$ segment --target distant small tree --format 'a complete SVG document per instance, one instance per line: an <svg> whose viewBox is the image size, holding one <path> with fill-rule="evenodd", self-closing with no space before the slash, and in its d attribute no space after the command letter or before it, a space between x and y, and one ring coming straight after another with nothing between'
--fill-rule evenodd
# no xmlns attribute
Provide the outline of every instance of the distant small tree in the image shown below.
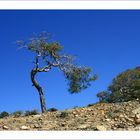
<svg viewBox="0 0 140 140"><path fill-rule="evenodd" d="M109 102L122 102L136 99L140 99L140 67L136 67L135 69L129 69L121 73L113 79L112 83L108 88L108 89L111 93L109 98L108 99Z"/></svg>
<svg viewBox="0 0 140 140"><path fill-rule="evenodd" d="M19 110L14 112L13 111L12 116L17 117L19 117L23 115L23 112Z"/></svg>
<svg viewBox="0 0 140 140"><path fill-rule="evenodd" d="M96 95L99 99L100 102L107 102L107 98L111 95L110 94L108 91L103 91L96 94L98 95Z"/></svg>
<svg viewBox="0 0 140 140"><path fill-rule="evenodd" d="M40 98L40 101L42 112L43 113L47 112L46 107L44 95L42 88L35 78L37 74L37 73L44 72L48 72L53 68L58 68L63 72L65 77L68 81L69 89L68 89L70 93L77 93L84 89L85 89L91 85L91 81L97 80L96 79L96 75L93 75L92 77L91 73L92 69L88 67L76 66L74 63L74 57L70 55L63 54L61 53L63 48L60 44L59 42L51 42L50 40L50 36L48 33L44 32L36 35L26 42L22 41L19 41L17 42L20 47L24 47L31 52L32 52L35 54L35 58L33 62L34 63L34 67L31 71L31 80L33 84L37 90L39 94Z"/></svg>
<svg viewBox="0 0 140 140"><path fill-rule="evenodd" d="M140 100L140 67L137 67L133 69L129 69L117 75L112 81L111 86L110 84L107 91L103 91L97 94L98 99L99 97L100 102L105 101L111 103L122 102L138 99Z"/></svg>
<svg viewBox="0 0 140 140"><path fill-rule="evenodd" d="M8 117L9 115L9 113L5 111L4 111L0 113L0 118Z"/></svg>

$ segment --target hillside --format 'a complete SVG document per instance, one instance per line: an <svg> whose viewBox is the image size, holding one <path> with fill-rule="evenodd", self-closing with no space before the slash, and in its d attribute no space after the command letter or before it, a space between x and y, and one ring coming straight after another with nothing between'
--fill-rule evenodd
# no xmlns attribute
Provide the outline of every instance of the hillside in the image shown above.
<svg viewBox="0 0 140 140"><path fill-rule="evenodd" d="M9 117L1 119L0 120L0 130L100 130L98 131L107 130L140 130L140 103L137 101L128 101L130 102L118 103L111 104L105 103L99 103L85 107L82 107L63 111L49 112L45 114L41 115L41 114L31 116L21 117L13 118L15 117Z"/></svg>

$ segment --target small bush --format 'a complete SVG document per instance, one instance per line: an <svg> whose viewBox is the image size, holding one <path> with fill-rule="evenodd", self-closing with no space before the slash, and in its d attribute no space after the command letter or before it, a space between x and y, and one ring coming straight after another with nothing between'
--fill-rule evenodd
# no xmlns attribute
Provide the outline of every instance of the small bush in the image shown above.
<svg viewBox="0 0 140 140"><path fill-rule="evenodd" d="M94 103L92 104L88 104L87 107L92 107L90 106L96 105Z"/></svg>
<svg viewBox="0 0 140 140"><path fill-rule="evenodd" d="M79 108L78 107L78 106L74 106L73 109Z"/></svg>
<svg viewBox="0 0 140 140"><path fill-rule="evenodd" d="M3 111L2 113L1 111L0 118L8 117L9 115L9 113L5 111Z"/></svg>
<svg viewBox="0 0 140 140"><path fill-rule="evenodd" d="M109 118L113 118L117 116L117 114L123 112L119 109L113 109L110 107L107 113L107 115Z"/></svg>
<svg viewBox="0 0 140 140"><path fill-rule="evenodd" d="M113 118L114 117L114 113L112 108L110 107L107 113L107 115L109 118Z"/></svg>
<svg viewBox="0 0 140 140"><path fill-rule="evenodd" d="M51 108L47 110L50 112L52 112L59 111L55 108Z"/></svg>
<svg viewBox="0 0 140 140"><path fill-rule="evenodd" d="M15 117L19 117L23 115L23 112L19 110L19 111L14 112L11 114Z"/></svg>
<svg viewBox="0 0 140 140"><path fill-rule="evenodd" d="M30 110L32 111L27 111L25 112L25 116L35 115L39 114L38 111L39 110Z"/></svg>
<svg viewBox="0 0 140 140"><path fill-rule="evenodd" d="M64 111L62 111L59 116L60 118L64 118L68 117L68 112Z"/></svg>

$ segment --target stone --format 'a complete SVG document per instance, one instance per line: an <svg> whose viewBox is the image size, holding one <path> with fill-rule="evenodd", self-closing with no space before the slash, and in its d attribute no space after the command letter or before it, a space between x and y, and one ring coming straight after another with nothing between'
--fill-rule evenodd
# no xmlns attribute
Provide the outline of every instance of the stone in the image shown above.
<svg viewBox="0 0 140 140"><path fill-rule="evenodd" d="M113 119L116 121L119 119L115 118Z"/></svg>
<svg viewBox="0 0 140 140"><path fill-rule="evenodd" d="M67 124L64 123L62 123L61 126L63 127Z"/></svg>
<svg viewBox="0 0 140 140"><path fill-rule="evenodd" d="M9 127L5 125L4 124L3 129L8 130L9 128Z"/></svg>
<svg viewBox="0 0 140 140"><path fill-rule="evenodd" d="M124 114L123 116L122 114L118 117L123 118L124 118Z"/></svg>
<svg viewBox="0 0 140 140"><path fill-rule="evenodd" d="M81 129L85 129L89 127L89 125L88 124L85 124L81 125L77 128Z"/></svg>
<svg viewBox="0 0 140 140"><path fill-rule="evenodd" d="M36 114L38 115L34 115L33 117L38 118L38 117L42 117L42 115L40 114Z"/></svg>
<svg viewBox="0 0 140 140"><path fill-rule="evenodd" d="M135 118L135 115L133 114L129 114L130 119L131 118Z"/></svg>
<svg viewBox="0 0 140 140"><path fill-rule="evenodd" d="M33 128L41 128L41 125L37 124L35 124Z"/></svg>
<svg viewBox="0 0 140 140"><path fill-rule="evenodd" d="M134 114L140 114L140 107L132 111Z"/></svg>
<svg viewBox="0 0 140 140"><path fill-rule="evenodd" d="M97 130L102 131L106 131L107 129L102 125L98 125L96 126Z"/></svg>
<svg viewBox="0 0 140 140"><path fill-rule="evenodd" d="M126 116L125 119L128 121L133 122L134 120Z"/></svg>
<svg viewBox="0 0 140 140"><path fill-rule="evenodd" d="M136 124L140 124L140 119L137 119L135 120Z"/></svg>
<svg viewBox="0 0 140 140"><path fill-rule="evenodd" d="M136 127L135 130L140 130L140 127Z"/></svg>
<svg viewBox="0 0 140 140"><path fill-rule="evenodd" d="M30 128L24 125L25 126L21 126L20 129L23 130L29 130Z"/></svg>
<svg viewBox="0 0 140 140"><path fill-rule="evenodd" d="M112 120L110 119L106 119L104 120L110 122Z"/></svg>
<svg viewBox="0 0 140 140"><path fill-rule="evenodd" d="M41 121L44 119L40 117L39 116L38 120Z"/></svg>
<svg viewBox="0 0 140 140"><path fill-rule="evenodd" d="M140 114L136 114L135 118L136 117L138 119L140 119Z"/></svg>

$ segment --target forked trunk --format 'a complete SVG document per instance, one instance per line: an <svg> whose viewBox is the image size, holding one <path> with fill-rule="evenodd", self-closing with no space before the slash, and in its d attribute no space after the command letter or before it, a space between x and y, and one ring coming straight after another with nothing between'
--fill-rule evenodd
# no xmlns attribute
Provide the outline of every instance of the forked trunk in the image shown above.
<svg viewBox="0 0 140 140"><path fill-rule="evenodd" d="M47 112L46 107L45 99L44 96L43 91L39 84L37 82L35 78L35 77L37 73L37 72L34 68L31 72L31 78L33 85L34 86L35 86L38 91L40 97L40 101L42 113L46 113Z"/></svg>

